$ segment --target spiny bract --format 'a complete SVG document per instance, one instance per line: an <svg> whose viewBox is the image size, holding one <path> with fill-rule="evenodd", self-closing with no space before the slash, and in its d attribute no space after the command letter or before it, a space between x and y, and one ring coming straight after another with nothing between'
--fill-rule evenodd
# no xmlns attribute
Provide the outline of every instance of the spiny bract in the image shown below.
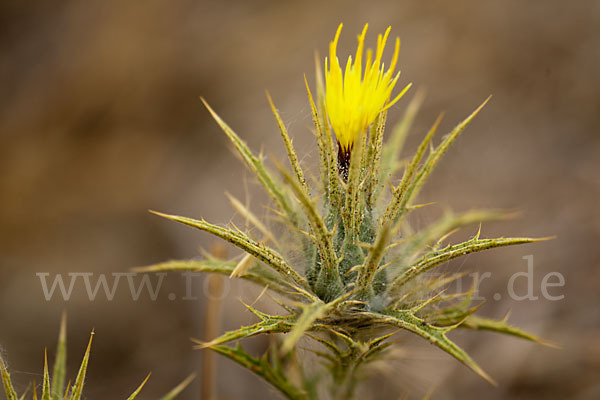
<svg viewBox="0 0 600 400"><path fill-rule="evenodd" d="M234 204L261 233L261 238L254 238L234 227L222 227L200 220L158 213L162 216L211 233L233 244L248 254L239 261L224 261L209 257L204 260L173 261L140 269L144 271L185 270L219 273L252 281L280 295L277 299L287 315L269 315L248 306L260 322L224 334L208 343L199 343L198 348L209 348L226 356L260 375L290 399L312 399L318 397L317 385L324 380L303 370L290 355L301 336L311 338L326 348L326 352L314 350L330 373L327 383L333 398L351 398L364 366L382 355L391 344L387 339L397 330L409 331L431 342L491 382L491 378L460 348L446 334L457 328L492 330L532 340L540 340L501 321L473 316L479 305L470 304L475 289L462 293L445 293L444 289L462 274L432 275L427 272L448 261L470 253L492 248L533 242L542 239L520 238L481 238L479 233L464 243L446 244L448 238L456 229L507 216L502 212L478 210L456 215L449 213L440 220L417 232L410 230L406 221L407 215L420 205L414 203L419 191L446 151L485 104L487 100L433 147L432 138L442 118L437 119L410 160L403 165L398 156L423 97L417 93L385 146L383 138L387 112L408 87L390 101L398 75L393 75L398 53L398 40L389 69L385 70L381 60L389 29L378 39L375 57L368 49L363 72L362 61L367 25L359 36L355 61L349 58L343 73L336 55L336 48L341 29L341 24L330 47L330 57L325 64L325 85L317 62L317 104L305 79L320 158L320 182L308 183L282 119L269 96L269 101L287 151L291 172L277 164L284 183L266 167L261 157L255 156L240 137L204 102L207 108L278 208L275 214L287 228L285 241L294 241L302 256L289 257L270 231L235 198ZM266 333L285 333L283 341L261 358L253 357L241 348L224 346L230 342ZM397 180L396 173L403 169L402 179ZM338 141L337 156L333 133Z"/></svg>

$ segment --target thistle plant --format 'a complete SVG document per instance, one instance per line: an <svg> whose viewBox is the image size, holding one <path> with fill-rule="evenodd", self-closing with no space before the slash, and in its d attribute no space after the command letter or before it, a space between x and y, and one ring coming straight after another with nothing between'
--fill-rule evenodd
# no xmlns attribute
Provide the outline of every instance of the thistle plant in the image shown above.
<svg viewBox="0 0 600 400"><path fill-rule="evenodd" d="M355 58L348 57L345 68L341 67L336 52L342 24L329 47L324 76L317 60L316 98L305 80L319 154L319 175L311 181L294 148L284 122L267 92L267 97L283 140L291 170L274 161L278 173L274 173L217 114L203 99L205 106L231 142L247 166L270 196L274 205L270 225L264 223L237 199L232 198L232 205L256 228L257 236L232 226L217 226L206 221L154 212L161 216L210 233L243 250L245 256L227 261L207 256L203 259L171 261L140 269L144 271L197 271L222 274L251 281L263 287L281 307L283 315L273 315L245 305L257 318L257 323L225 333L209 342L198 342L196 348L210 349L227 357L262 377L289 399L351 398L370 363L387 356L397 331L407 331L427 340L490 382L492 378L463 350L447 336L455 329L489 330L540 342L537 338L508 324L506 319L494 320L474 315L480 305L472 302L476 287L458 294L447 288L465 274L457 273L433 274L432 270L451 260L482 250L545 240L522 237L482 238L479 231L468 241L451 243L451 235L459 229L507 217L507 213L491 210L474 210L458 214L448 212L439 220L418 231L413 230L408 222L409 213L425 205L416 202L421 189L446 152L490 99L485 101L434 146L434 136L443 116L437 119L412 157L405 161L398 158L423 97L420 93L414 97L388 140L384 140L387 114L409 89L410 84L394 95L399 76L395 71L400 42L396 39L394 53L387 69L382 60L390 29L378 37L376 51L364 50L367 24L359 36ZM242 348L240 341L253 335L282 334L262 357L251 355ZM298 341L304 337L316 344L305 347L317 356L326 374L305 369L296 352Z"/></svg>
<svg viewBox="0 0 600 400"><path fill-rule="evenodd" d="M60 327L60 331L52 374L49 373L47 352L44 353L44 366L40 398L43 400L80 400L83 396L84 389L94 334L93 330L92 332L76 377L74 381L70 381L65 385L66 381L67 359L67 330L66 315L63 314ZM0 373L7 400L24 400L30 391L29 386L24 393L18 396L12 381L7 367L4 360L0 356ZM189 384L194 379L194 375L190 375L176 387L167 394L159 399L163 400L174 400ZM140 385L127 398L127 400L135 400L150 377L149 373ZM38 400L37 388L35 382L33 382L31 393L31 399Z"/></svg>

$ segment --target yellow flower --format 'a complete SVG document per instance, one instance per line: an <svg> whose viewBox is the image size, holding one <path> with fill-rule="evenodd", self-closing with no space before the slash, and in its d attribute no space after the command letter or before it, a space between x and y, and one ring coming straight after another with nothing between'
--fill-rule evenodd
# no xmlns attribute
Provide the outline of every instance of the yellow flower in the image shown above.
<svg viewBox="0 0 600 400"><path fill-rule="evenodd" d="M381 59L390 30L389 26L384 35L378 35L377 46L374 60L372 49L367 50L364 71L362 63L363 59L364 41L368 25L364 26L362 33L358 37L358 46L353 64L352 56L349 56L343 72L336 54L337 45L343 24L339 24L334 40L330 43L329 58L325 60L326 93L325 98L327 113L337 139L341 153L348 157L354 142L361 134L365 133L368 126L372 124L380 113L394 104L404 93L408 87L391 101L389 101L392 92L400 73L393 76L399 52L400 40L396 38L395 49L390 66L386 71Z"/></svg>

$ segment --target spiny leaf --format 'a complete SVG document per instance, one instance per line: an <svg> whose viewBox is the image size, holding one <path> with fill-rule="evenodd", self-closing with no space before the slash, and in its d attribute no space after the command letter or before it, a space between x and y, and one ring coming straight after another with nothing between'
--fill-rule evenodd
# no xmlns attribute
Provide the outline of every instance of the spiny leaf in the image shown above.
<svg viewBox="0 0 600 400"><path fill-rule="evenodd" d="M325 266L333 276L339 276L335 249L333 244L332 235L328 230L322 217L320 216L315 203L309 196L307 192L284 170L280 168L280 170L291 187L305 213L316 239L316 244L325 263Z"/></svg>
<svg viewBox="0 0 600 400"><path fill-rule="evenodd" d="M410 310L407 311L391 310L384 314L368 313L364 313L378 322L405 329L426 339L452 356L471 369L489 382L495 385L494 380L476 364L467 353L446 337L446 333L455 328L453 327L447 327L441 328L430 325L420 318L416 317Z"/></svg>
<svg viewBox="0 0 600 400"><path fill-rule="evenodd" d="M326 192L326 197L329 198L329 174L328 176L330 158L327 149L325 133L323 126L316 107L305 74L304 79L311 108L311 112L315 129L315 134L319 151L321 184Z"/></svg>
<svg viewBox="0 0 600 400"><path fill-rule="evenodd" d="M282 138L288 154L288 158L293 169L299 184L302 185L308 192L308 186L305 179L302 169L299 164L297 155L294 149L286 127L281 118L275 106L269 93L267 92L266 94L273 113L274 115L281 133Z"/></svg>
<svg viewBox="0 0 600 400"><path fill-rule="evenodd" d="M220 345L216 346L212 346L211 350L223 355L234 361L253 372L264 379L276 388L287 398L291 400L305 400L308 398L307 394L304 390L293 385L285 374L278 368L273 367L266 358L257 358L253 357L244 351L239 345L235 348Z"/></svg>
<svg viewBox="0 0 600 400"><path fill-rule="evenodd" d="M459 307L447 309L443 312L438 313L436 316L432 316L430 321L428 316L427 318L432 324L438 326L448 326L455 325L460 323L466 318L472 315L482 307L484 303L482 302L472 307L461 309Z"/></svg>
<svg viewBox="0 0 600 400"><path fill-rule="evenodd" d="M290 267L282 257L273 250L250 238L245 234L241 232L211 224L203 220L197 220L190 218L172 215L151 211L152 213L187 225L210 233L240 248L270 266L284 277L289 277L295 282L305 287L308 287L306 280Z"/></svg>
<svg viewBox="0 0 600 400"><path fill-rule="evenodd" d="M487 103L491 99L490 95L481 105L464 120L460 123L449 133L435 150L431 152L426 161L413 182L406 191L406 204L410 205L411 201L416 197L422 186L450 146L458 137Z"/></svg>
<svg viewBox="0 0 600 400"><path fill-rule="evenodd" d="M168 393L159 400L174 400L191 382L195 379L196 375L195 373L194 373L190 375L183 381Z"/></svg>
<svg viewBox="0 0 600 400"><path fill-rule="evenodd" d="M317 142L320 156L320 171L322 183L325 191L325 195L330 204L335 207L339 201L339 193L340 193L338 181L337 168L332 141L329 130L329 126L325 114L325 108L322 107L323 118L321 121L306 78L304 75L305 84L307 91L317 138ZM324 96L321 100L324 104Z"/></svg>
<svg viewBox="0 0 600 400"><path fill-rule="evenodd" d="M47 356L47 352L45 348L44 355L44 372L43 377L42 396L42 400L50 400L50 384L48 367Z"/></svg>
<svg viewBox="0 0 600 400"><path fill-rule="evenodd" d="M508 218L512 215L504 212L493 210L471 210L457 215L449 212L439 220L429 225L418 233L413 235L403 243L402 252L405 262L410 262L426 248L433 245L442 237L448 233L461 228L477 223L488 221L500 220Z"/></svg>
<svg viewBox="0 0 600 400"><path fill-rule="evenodd" d="M151 373L149 373L142 383L139 386L128 398L127 400L134 400L140 392L150 377L151 375Z"/></svg>
<svg viewBox="0 0 600 400"><path fill-rule="evenodd" d="M262 161L258 158L254 156L245 143L240 138L218 115L208 104L202 97L201 100L212 116L234 145L239 153L250 169L257 177L267 191L275 201L282 211L286 213L291 220L295 219L293 212L289 205L287 200L284 195L279 189L280 185L275 180L267 171Z"/></svg>
<svg viewBox="0 0 600 400"><path fill-rule="evenodd" d="M419 90L410 102L401 120L393 129L389 139L384 147L382 157L380 172L380 180L384 182L388 180L386 175L392 175L396 172L399 156L401 152L407 136L413 123L415 117L424 99L424 91Z"/></svg>
<svg viewBox="0 0 600 400"><path fill-rule="evenodd" d="M387 119L387 111L382 111L377 117L370 129L370 132L368 140L368 146L363 158L363 167L368 167L373 168L373 171L377 171L377 167L380 160L383 144L383 136Z"/></svg>
<svg viewBox="0 0 600 400"><path fill-rule="evenodd" d="M66 327L67 321L65 312L63 312L61 319L60 329L56 356L53 370L52 383L52 399L57 400L61 399L63 395L66 375Z"/></svg>
<svg viewBox="0 0 600 400"><path fill-rule="evenodd" d="M236 330L227 332L219 337L214 339L209 342L203 342L196 340L193 341L198 344L195 349L211 348L215 346L227 343L235 340L239 340L260 334L281 333L286 333L291 331L294 326L293 320L288 317L281 317L269 316L257 323L249 326L244 326Z"/></svg>
<svg viewBox="0 0 600 400"><path fill-rule="evenodd" d="M7 400L17 400L17 394L12 384L9 373L2 357L0 355L0 371L4 388L6 394Z"/></svg>
<svg viewBox="0 0 600 400"><path fill-rule="evenodd" d="M458 327L479 330L485 330L510 335L518 337L555 348L560 348L560 346L554 343L550 342L528 333L507 323L506 319L498 320L491 319L474 315L469 315Z"/></svg>
<svg viewBox="0 0 600 400"><path fill-rule="evenodd" d="M400 184L394 191L392 200L388 206L383 221L397 221L400 216L406 211L408 199L406 195L410 184L415 174L425 152L443 117L443 113L437 119L423 140L413 157L411 162L405 171L404 175Z"/></svg>
<svg viewBox="0 0 600 400"><path fill-rule="evenodd" d="M375 338L370 340L367 344L368 344L369 349L372 349L381 345L388 339L392 337L394 335L400 331L398 330L399 331L394 331L389 333L382 336L376 337Z"/></svg>
<svg viewBox="0 0 600 400"><path fill-rule="evenodd" d="M364 354L363 358L365 363L370 363L382 359L385 355L387 349L395 344L395 342L388 342L384 343L380 343L375 345L369 343L369 350Z"/></svg>
<svg viewBox="0 0 600 400"><path fill-rule="evenodd" d="M451 283L467 275L468 271L464 271L460 273L444 273L439 276L421 280L413 281L413 285L409 287L403 287L400 297L394 297L394 293L389 293L392 295L389 303L395 305L391 308L397 309L410 307L408 305L400 307L401 304L409 299L421 299L425 294L435 292L440 288L445 287Z"/></svg>
<svg viewBox="0 0 600 400"><path fill-rule="evenodd" d="M460 323L466 318L478 310L485 302L481 302L475 306L471 306L473 296L477 290L477 284L479 280L475 278L470 289L462 293L456 293L443 296L440 294L430 298L432 301L426 302L425 306L429 306L435 302L443 303L451 300L455 300L462 297L461 301L456 301L452 304L435 310L422 310L426 307L416 306L422 312L421 316L434 325L439 326L454 326Z"/></svg>
<svg viewBox="0 0 600 400"><path fill-rule="evenodd" d="M363 266L360 268L358 277L357 286L359 291L362 291L372 287L373 280L380 264L384 256L390 232L391 223L384 223L379 230L374 244L370 249L366 260Z"/></svg>
<svg viewBox="0 0 600 400"><path fill-rule="evenodd" d="M71 392L70 400L80 400L82 394L90 354L94 331L92 330L86 351L85 352L81 365Z"/></svg>
<svg viewBox="0 0 600 400"><path fill-rule="evenodd" d="M343 334L339 336L337 332L332 330L331 332L346 342L346 350L342 351L334 345L324 340L318 340L324 345L332 351L332 355L320 352L315 353L325 359L325 363L329 370L336 388L333 392L337 392L337 398L349 399L353 397L354 390L360 379L359 375L362 370L362 365L374 360L379 352L379 350L384 351L389 344L381 344L389 335L377 338L366 343L348 338Z"/></svg>
<svg viewBox="0 0 600 400"><path fill-rule="evenodd" d="M451 293L446 294L445 290L438 292L429 299L427 306L455 301L458 299L462 299L458 303L451 306L439 308L424 312L420 315L425 315L425 316L442 314L448 310L451 309L463 308L469 305L472 297L475 292L476 294L476 288L477 278L474 278L472 287L468 290L463 292ZM461 305L466 302L466 305L462 306ZM425 284L424 287L428 287ZM427 280L426 284L429 282Z"/></svg>
<svg viewBox="0 0 600 400"><path fill-rule="evenodd" d="M375 198L375 190L379 183L380 175L380 166L383 143L383 138L387 117L387 111L383 111L378 116L371 130L368 150L366 153L364 169L370 171L366 177L366 183L364 187L367 207L371 208L374 206Z"/></svg>
<svg viewBox="0 0 600 400"><path fill-rule="evenodd" d="M313 334L308 333L305 335L316 341L320 343L333 353L338 358L342 356L343 351L334 343L334 341L327 340L323 338Z"/></svg>
<svg viewBox="0 0 600 400"><path fill-rule="evenodd" d="M456 245L448 246L444 249L428 253L422 257L422 258L394 280L392 288L401 286L415 277L443 263L468 254L494 248L515 245L530 243L548 240L548 238L508 238L478 239L475 238L470 240Z"/></svg>
<svg viewBox="0 0 600 400"><path fill-rule="evenodd" d="M134 268L133 270L137 272L183 271L201 272L208 273L217 273L229 276L233 273L237 265L235 262L212 259L204 260L176 260L164 262L150 266ZM254 282L262 286L266 286L270 289L280 293L289 295L289 288L284 284L279 275L275 275L261 266L258 262L254 261L254 265L243 274L239 278Z"/></svg>
<svg viewBox="0 0 600 400"><path fill-rule="evenodd" d="M354 347L359 349L359 357L360 363L366 364L377 360L381 358L381 357L389 347L397 342L384 342L399 331L394 331L384 335L370 340L363 345Z"/></svg>

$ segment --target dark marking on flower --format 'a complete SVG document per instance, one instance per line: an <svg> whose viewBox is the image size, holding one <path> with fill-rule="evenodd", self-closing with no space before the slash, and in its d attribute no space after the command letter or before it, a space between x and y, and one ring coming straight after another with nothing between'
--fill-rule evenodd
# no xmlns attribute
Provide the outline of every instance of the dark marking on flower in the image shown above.
<svg viewBox="0 0 600 400"><path fill-rule="evenodd" d="M348 148L344 148L338 141L338 171L342 178L343 178L344 182L348 182L348 177L350 164L351 154L353 145L352 143Z"/></svg>

